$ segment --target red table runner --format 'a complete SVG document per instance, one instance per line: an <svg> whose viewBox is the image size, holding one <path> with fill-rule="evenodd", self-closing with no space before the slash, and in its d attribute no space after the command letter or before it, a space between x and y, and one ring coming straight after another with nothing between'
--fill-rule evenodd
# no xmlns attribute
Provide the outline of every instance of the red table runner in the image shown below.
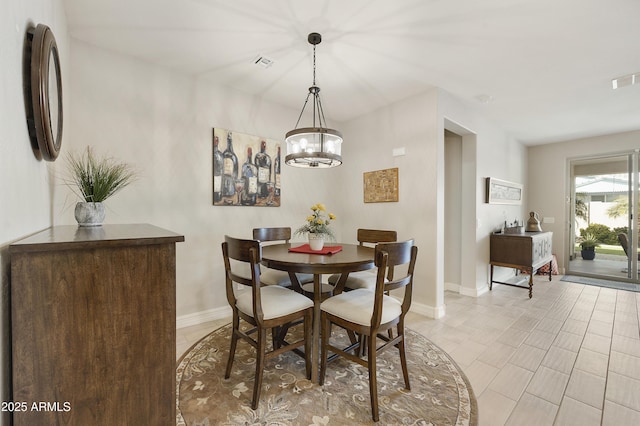
<svg viewBox="0 0 640 426"><path fill-rule="evenodd" d="M342 246L325 246L320 250L311 250L310 246L309 244L305 244L300 246L296 247L289 248L289 252L303 253L310 254L334 254L339 252L342 250Z"/></svg>

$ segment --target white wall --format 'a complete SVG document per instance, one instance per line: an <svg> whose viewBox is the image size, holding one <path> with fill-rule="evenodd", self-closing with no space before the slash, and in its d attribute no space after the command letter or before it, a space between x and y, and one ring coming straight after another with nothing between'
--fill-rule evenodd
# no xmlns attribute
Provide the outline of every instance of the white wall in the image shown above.
<svg viewBox="0 0 640 426"><path fill-rule="evenodd" d="M462 247L462 263L470 273L470 278L462 277L465 294L479 294L487 290L489 251L489 234L507 218L518 217L524 220L524 206L501 206L484 204L484 179L488 176L525 183L526 173L526 151L522 145L507 137L502 130L484 120L478 112L466 106L445 91L435 89L381 109L345 124L350 143L344 143L343 152L346 159L358 159L340 170L345 192L353 195L344 200L349 215L345 229L368 227L397 230L399 239L414 238L419 249L414 290L414 308L428 315L438 317L444 314L445 180L444 129L448 128L463 136L461 159L462 165L462 181L473 181L463 190L461 206L472 210L472 214L462 214L463 221L459 225L469 236L471 248ZM400 194L398 203L364 204L362 193L362 172L399 167ZM392 156L392 148L405 148L406 155L397 157ZM472 170L473 175L468 178L466 170Z"/></svg>
<svg viewBox="0 0 640 426"><path fill-rule="evenodd" d="M554 231L553 240L553 251L557 258L559 267L566 267L568 262L567 253L569 206L566 197L570 196L567 182L568 172L568 159L627 151L640 148L640 131L622 133L528 147L529 177L528 205L530 210L538 212L541 218L546 217L551 217L555 218L555 223L542 223L543 231Z"/></svg>
<svg viewBox="0 0 640 426"><path fill-rule="evenodd" d="M340 202L343 196L335 170L307 170L283 166L281 208L212 206L212 127L221 127L238 132L282 140L300 112L271 103L148 63L113 53L73 40L72 78L74 83L71 93L72 108L68 115L69 128L66 150L82 151L88 144L98 153L105 153L133 164L140 172L140 179L107 201L107 223L150 223L185 235L185 242L177 244L177 314L180 319L195 313L210 312L213 316L228 309L225 293L223 268L220 245L226 234L250 239L252 228L262 226L290 226L294 229L303 224L312 204L322 202L339 217L335 225L337 237L341 237L342 218L345 214ZM77 200L62 184L56 194L54 215L56 224L74 224L73 206ZM240 160L244 161L243 153L237 153Z"/></svg>
<svg viewBox="0 0 640 426"><path fill-rule="evenodd" d="M436 114L437 92L434 90L388 106L345 124L345 142L342 147L345 164L339 169L344 195L345 225L343 229L351 231L354 241L356 228L392 229L397 231L399 240L413 238L419 249L414 286L414 305L420 304L425 312L432 316L439 316L444 304L438 300L435 275L436 265L435 247L436 233L436 193L435 188L438 184L435 158L437 157L437 118ZM365 204L363 200L363 172L399 167L399 202ZM392 148L405 148L406 155L396 157L392 156Z"/></svg>
<svg viewBox="0 0 640 426"><path fill-rule="evenodd" d="M23 66L26 29L41 23L50 27L54 33L60 54L63 83L64 106L68 108L69 68L69 52L67 27L61 1L41 0L0 0L0 202L0 284L2 288L0 304L0 320L2 335L2 349L0 353L0 372L1 380L0 397L2 401L9 401L9 384L11 376L8 363L10 356L8 295L9 291L9 265L8 246L11 242L50 226L52 222L51 191L51 176L57 164L38 160L32 151L26 121L23 87ZM9 424L8 416L3 411L0 424ZM63 133L63 147L65 137Z"/></svg>

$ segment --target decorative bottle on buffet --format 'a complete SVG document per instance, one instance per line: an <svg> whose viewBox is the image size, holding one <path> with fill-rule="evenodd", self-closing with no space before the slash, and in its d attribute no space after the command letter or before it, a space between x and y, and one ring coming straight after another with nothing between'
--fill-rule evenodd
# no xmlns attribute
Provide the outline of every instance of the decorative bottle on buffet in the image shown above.
<svg viewBox="0 0 640 426"><path fill-rule="evenodd" d="M218 136L214 136L213 151L213 193L214 203L219 203L222 199L222 178L224 166L224 162L222 152L219 151L219 140Z"/></svg>
<svg viewBox="0 0 640 426"><path fill-rule="evenodd" d="M275 185L275 196L280 196L281 190L281 149L279 145L277 147L277 155L274 160L274 165Z"/></svg>
<svg viewBox="0 0 640 426"><path fill-rule="evenodd" d="M252 147L247 147L247 160L242 166L242 178L244 182L244 186L241 198L241 205L256 205L256 197L259 189L258 178L259 169L252 163Z"/></svg>
<svg viewBox="0 0 640 426"><path fill-rule="evenodd" d="M235 181L238 176L239 167L237 157L233 150L232 137L232 132L229 130L227 137L227 147L223 154L223 164L222 187L222 197L233 197L235 194ZM225 200L229 203L232 203L232 200Z"/></svg>
<svg viewBox="0 0 640 426"><path fill-rule="evenodd" d="M258 169L258 197L262 198L266 198L269 194L268 189L268 183L271 179L271 164L272 164L270 156L266 152L266 141L262 140L260 147L260 152L256 154L255 159L255 165Z"/></svg>

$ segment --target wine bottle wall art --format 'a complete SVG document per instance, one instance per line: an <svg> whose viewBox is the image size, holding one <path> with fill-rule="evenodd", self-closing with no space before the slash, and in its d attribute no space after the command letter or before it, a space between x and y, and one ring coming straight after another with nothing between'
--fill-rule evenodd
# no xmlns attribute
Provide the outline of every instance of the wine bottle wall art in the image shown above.
<svg viewBox="0 0 640 426"><path fill-rule="evenodd" d="M274 207L279 207L282 193L280 176L281 168L281 141L266 138L237 132L228 129L214 128L212 140L212 200L214 206Z"/></svg>

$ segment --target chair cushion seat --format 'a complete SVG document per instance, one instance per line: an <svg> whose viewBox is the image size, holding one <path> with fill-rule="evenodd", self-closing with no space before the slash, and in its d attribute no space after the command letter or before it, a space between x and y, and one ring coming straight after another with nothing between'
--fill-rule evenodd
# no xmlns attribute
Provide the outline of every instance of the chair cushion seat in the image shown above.
<svg viewBox="0 0 640 426"><path fill-rule="evenodd" d="M260 280L263 284L268 285L277 285L287 287L291 287L291 280L288 272L262 267ZM313 282L313 274L297 274L298 279L301 284L309 282Z"/></svg>
<svg viewBox="0 0 640 426"><path fill-rule="evenodd" d="M377 268L372 270L360 271L350 273L345 284L345 288L353 290L363 288L363 289L374 290L376 285L377 275ZM329 277L328 282L335 286L340 278L340 274L334 274Z"/></svg>
<svg viewBox="0 0 640 426"><path fill-rule="evenodd" d="M313 306L313 302L308 298L300 294L286 288L274 285L260 288L260 292L262 308L265 320L281 317ZM236 300L236 305L239 310L245 314L253 317L252 290L246 290L238 293Z"/></svg>
<svg viewBox="0 0 640 426"><path fill-rule="evenodd" d="M277 285L285 287L291 287L291 280L288 273L284 271L275 270L267 268L261 268L261 273L260 280L263 284L268 285Z"/></svg>
<svg viewBox="0 0 640 426"><path fill-rule="evenodd" d="M328 313L354 323L365 326L370 326L373 312L375 293L369 290L363 289L357 289L352 291L342 293L328 299L321 304L321 310ZM402 311L401 302L391 296L383 295L383 307L382 311L381 324L387 323L400 316Z"/></svg>

